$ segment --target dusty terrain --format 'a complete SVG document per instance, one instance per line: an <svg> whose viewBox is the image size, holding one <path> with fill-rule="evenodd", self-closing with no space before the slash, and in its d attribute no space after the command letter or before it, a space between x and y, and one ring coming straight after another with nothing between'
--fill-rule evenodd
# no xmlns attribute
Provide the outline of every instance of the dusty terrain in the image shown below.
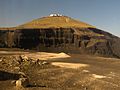
<svg viewBox="0 0 120 90"><path fill-rule="evenodd" d="M12 51L0 51L0 90L119 90L120 88L120 59L111 58L107 58L92 56L76 54L55 53L35 52ZM25 74L29 80L29 83L27 87L20 88L16 87L15 83L13 82L19 79L20 72ZM20 60L25 60L23 61Z"/></svg>

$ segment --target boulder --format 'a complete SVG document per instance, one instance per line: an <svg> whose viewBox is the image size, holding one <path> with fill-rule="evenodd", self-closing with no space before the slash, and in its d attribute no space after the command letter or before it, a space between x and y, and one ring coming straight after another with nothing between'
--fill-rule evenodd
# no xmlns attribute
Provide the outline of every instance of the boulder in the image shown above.
<svg viewBox="0 0 120 90"><path fill-rule="evenodd" d="M29 81L28 78L18 78L20 79L15 82L17 83L15 83L17 88L26 87L29 85Z"/></svg>
<svg viewBox="0 0 120 90"><path fill-rule="evenodd" d="M22 61L28 61L29 59L27 56L23 55L20 56L20 57Z"/></svg>

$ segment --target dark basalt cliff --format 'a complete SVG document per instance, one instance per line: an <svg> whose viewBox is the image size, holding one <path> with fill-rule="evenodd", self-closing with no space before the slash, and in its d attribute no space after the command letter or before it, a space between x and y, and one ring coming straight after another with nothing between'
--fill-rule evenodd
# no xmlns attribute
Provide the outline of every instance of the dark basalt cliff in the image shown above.
<svg viewBox="0 0 120 90"><path fill-rule="evenodd" d="M117 37L109 33L96 28L88 25L89 24L84 24L89 26L85 27L78 27L74 26L70 27L69 26L65 27L66 26L60 27L53 27L53 26L45 28L39 27L35 28L28 28L29 24L26 24L27 27L26 27L23 25L20 26L13 29L13 30L10 28L0 28L0 48L15 48L33 49L38 51L57 52L75 53L90 54L97 55L101 56L114 57L120 58L120 38ZM50 17L53 18L57 18L55 17ZM60 16L59 18L61 18ZM32 21L34 22L36 21ZM66 23L68 23L67 21ZM35 23L31 23L33 24ZM22 27L24 26L24 28Z"/></svg>

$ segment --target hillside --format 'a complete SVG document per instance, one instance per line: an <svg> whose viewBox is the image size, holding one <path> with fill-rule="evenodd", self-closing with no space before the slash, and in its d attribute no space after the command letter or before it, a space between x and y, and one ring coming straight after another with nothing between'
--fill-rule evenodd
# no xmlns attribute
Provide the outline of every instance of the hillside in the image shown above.
<svg viewBox="0 0 120 90"><path fill-rule="evenodd" d="M19 26L17 27L20 28L61 28L59 27L66 28L74 27L79 28L85 28L92 27L93 29L94 26L87 24L83 22L78 21L66 16L46 16L48 17L44 17L37 19L36 19L32 21Z"/></svg>
<svg viewBox="0 0 120 90"><path fill-rule="evenodd" d="M113 57L120 58L120 45L119 47L120 42L120 38L113 35L109 33L102 30L96 28L96 27L80 21L78 21L66 16L46 16L48 17L44 17L33 20L30 22L11 28L0 28L0 48L16 48L33 50L51 52L58 52L75 53L86 54L109 57Z"/></svg>

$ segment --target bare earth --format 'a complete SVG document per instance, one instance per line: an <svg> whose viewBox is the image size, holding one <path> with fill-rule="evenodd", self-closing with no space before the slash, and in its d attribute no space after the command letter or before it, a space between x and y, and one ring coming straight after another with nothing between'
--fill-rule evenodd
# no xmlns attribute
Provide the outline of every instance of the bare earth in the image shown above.
<svg viewBox="0 0 120 90"><path fill-rule="evenodd" d="M120 59L111 58L107 58L91 56L86 55L74 54L70 54L68 55L64 53L54 53L36 52L31 52L33 53L28 52L24 52L14 51L16 52L8 51L1 51L0 54L1 58L3 56L15 56L20 55L22 54L35 60L40 59L38 60L47 61L51 64L49 65L39 66L35 66L31 67L25 71L25 72L29 78L31 86L24 88L17 89L11 82L15 80L12 79L8 79L4 80L0 79L0 90L43 90L120 90ZM5 67L5 65L0 65L0 71L6 71L14 73L15 72L9 69L11 68ZM2 77L0 72L0 78Z"/></svg>

